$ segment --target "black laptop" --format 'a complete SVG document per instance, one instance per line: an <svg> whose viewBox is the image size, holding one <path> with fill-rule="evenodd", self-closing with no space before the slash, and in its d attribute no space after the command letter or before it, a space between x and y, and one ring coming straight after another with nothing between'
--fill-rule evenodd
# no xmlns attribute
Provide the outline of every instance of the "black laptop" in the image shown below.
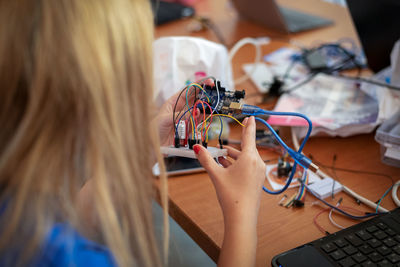
<svg viewBox="0 0 400 267"><path fill-rule="evenodd" d="M339 266L343 267L360 266L372 267L375 266L400 266L400 207L392 211L325 237L311 242L278 255L273 258L271 264L275 267L322 267Z"/></svg>

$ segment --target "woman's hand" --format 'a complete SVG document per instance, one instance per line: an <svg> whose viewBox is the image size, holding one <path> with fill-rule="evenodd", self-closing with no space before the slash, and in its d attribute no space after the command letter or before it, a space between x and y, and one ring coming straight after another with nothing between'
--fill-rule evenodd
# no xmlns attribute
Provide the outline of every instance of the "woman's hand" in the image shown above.
<svg viewBox="0 0 400 267"><path fill-rule="evenodd" d="M174 138L174 120L173 122L174 107L180 92L177 92L164 103L158 113L157 118L159 130L160 142L161 146L168 146L173 144ZM180 110L182 110L186 104L184 95L180 97L176 107L175 118L176 118Z"/></svg>
<svg viewBox="0 0 400 267"><path fill-rule="evenodd" d="M209 175L215 187L217 195L219 201L223 212L225 225L225 231L224 240L219 260L219 266L254 266L257 235L256 228L261 196L262 188L265 178L266 167L256 148L255 137L255 121L254 117L246 118L244 122L245 126L242 133L241 152L228 146L228 155L234 160L232 162L224 158L219 158L219 162L223 167L217 164L205 148L199 145L193 146L198 159Z"/></svg>
<svg viewBox="0 0 400 267"><path fill-rule="evenodd" d="M165 146L172 145L174 141L174 127L175 127L173 119L174 109L176 103L175 114L175 119L178 120L178 113L183 110L186 104L186 100L184 92L179 98L180 92L177 92L164 103L161 108L156 118L158 122L160 141L160 145ZM201 83L208 85L213 85L214 83L212 79L207 79ZM193 103L194 93L189 99L189 103ZM195 113L199 116L200 112ZM184 113L182 111L181 115Z"/></svg>
<svg viewBox="0 0 400 267"><path fill-rule="evenodd" d="M197 154L197 158L209 174L212 181L215 187L220 204L224 215L230 218L234 218L238 216L248 215L257 216L258 210L263 184L265 180L265 173L266 169L265 164L257 152L255 141L255 122L254 117L245 118L241 144L242 152L228 146L224 147L228 150L228 155L235 161L231 162L227 158L220 157L219 161L223 168L213 159L205 148L199 145L195 145L194 149Z"/></svg>

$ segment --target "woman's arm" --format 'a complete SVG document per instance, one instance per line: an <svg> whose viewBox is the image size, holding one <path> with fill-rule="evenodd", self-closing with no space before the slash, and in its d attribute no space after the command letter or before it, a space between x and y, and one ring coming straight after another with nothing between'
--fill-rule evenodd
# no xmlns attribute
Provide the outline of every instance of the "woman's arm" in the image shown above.
<svg viewBox="0 0 400 267"><path fill-rule="evenodd" d="M229 156L233 159L233 162L221 157L219 161L223 167L219 166L210 155L205 148L199 145L193 146L199 161L208 172L216 190L217 196L223 212L225 228L224 238L218 263L219 266L253 266L255 263L255 259L257 240L257 233L256 228L259 210L262 188L265 178L265 165L258 153L255 142L255 122L254 117L245 118L241 144L242 151L227 147Z"/></svg>

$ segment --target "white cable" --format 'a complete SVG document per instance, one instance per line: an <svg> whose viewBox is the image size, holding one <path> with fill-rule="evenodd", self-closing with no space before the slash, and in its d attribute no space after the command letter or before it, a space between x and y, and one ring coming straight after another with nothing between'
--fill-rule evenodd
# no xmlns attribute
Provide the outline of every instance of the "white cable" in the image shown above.
<svg viewBox="0 0 400 267"><path fill-rule="evenodd" d="M397 195L398 188L400 185L400 181L398 181L393 185L392 192L392 198L395 203L399 208L400 206L400 201Z"/></svg>
<svg viewBox="0 0 400 267"><path fill-rule="evenodd" d="M253 67L249 73L245 74L238 78L234 80L234 85L239 84L247 80L255 71L259 62L261 62L262 55L261 54L261 43L268 43L268 42L252 38L247 37L240 40L233 46L229 52L229 62L232 66L232 60L235 55L236 55L237 51L247 44L251 44L255 46L256 52L256 54Z"/></svg>
<svg viewBox="0 0 400 267"><path fill-rule="evenodd" d="M331 223L335 226L340 229L344 229L346 228L337 223L333 220L332 214L334 210L335 209L331 209L328 216ZM339 203L335 206L338 207L339 207L340 203Z"/></svg>
<svg viewBox="0 0 400 267"><path fill-rule="evenodd" d="M376 210L377 206L377 204L367 199L356 193L342 183L343 188L344 192L356 199L360 201L362 203L370 207L375 210ZM295 149L298 150L299 146L299 143L296 135L294 132L293 127L291 128L292 136L292 141ZM320 169L319 168L316 174L320 176L322 178L328 178L328 177L332 179L332 177L331 177L325 173ZM389 211L381 206L379 206L378 211L383 212L387 212Z"/></svg>

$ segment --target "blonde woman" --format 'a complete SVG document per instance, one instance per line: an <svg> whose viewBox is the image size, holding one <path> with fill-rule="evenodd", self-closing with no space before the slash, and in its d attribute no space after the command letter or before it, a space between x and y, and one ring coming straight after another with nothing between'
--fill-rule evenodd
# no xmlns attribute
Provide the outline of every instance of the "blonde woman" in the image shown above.
<svg viewBox="0 0 400 267"><path fill-rule="evenodd" d="M165 264L154 237L151 213L151 203L154 193L151 169L156 154L160 160L159 140L169 140L167 134L172 127L170 102L165 103L158 116L159 132L155 131L152 100L152 14L147 0L0 0L0 266L161 266ZM223 211L225 222L225 235L219 262L219 266L254 266L256 242L256 223L265 167L255 148L255 118L249 118L243 132L242 152L229 148L233 163L221 158L222 167L216 164L202 146L195 146L196 153L212 179ZM160 188L162 201L166 210L166 181L162 174Z"/></svg>

